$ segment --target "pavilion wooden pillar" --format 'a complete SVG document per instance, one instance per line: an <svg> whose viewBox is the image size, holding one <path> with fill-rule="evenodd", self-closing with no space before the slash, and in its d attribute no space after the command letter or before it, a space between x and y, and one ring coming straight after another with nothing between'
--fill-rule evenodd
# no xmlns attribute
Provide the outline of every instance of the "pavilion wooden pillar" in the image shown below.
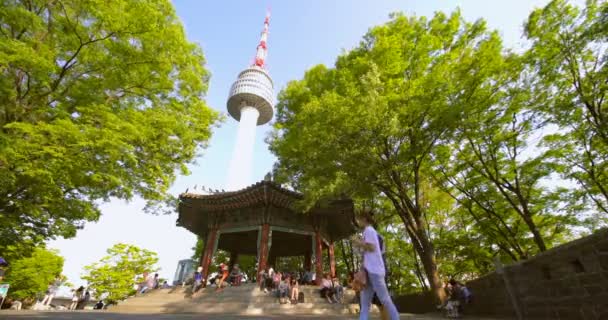
<svg viewBox="0 0 608 320"><path fill-rule="evenodd" d="M330 273L332 277L332 278L336 276L336 264L334 250L334 242L330 242L328 246L328 252L330 267Z"/></svg>
<svg viewBox="0 0 608 320"><path fill-rule="evenodd" d="M320 285L321 281L323 277L323 254L322 249L323 251L322 240L321 235L319 230L316 230L315 235L315 268L316 276L315 281L317 285Z"/></svg>
<svg viewBox="0 0 608 320"><path fill-rule="evenodd" d="M201 265L203 268L202 272L203 276L203 286L206 286L207 280L208 278L210 265L213 257L216 242L217 238L218 232L217 228L210 229L205 243L205 247L201 261Z"/></svg>
<svg viewBox="0 0 608 320"><path fill-rule="evenodd" d="M261 233L260 242L258 250L258 268L256 277L259 285L262 280L263 279L259 276L262 271L266 269L269 250L268 243L269 245L270 229L269 224L263 224L261 229Z"/></svg>

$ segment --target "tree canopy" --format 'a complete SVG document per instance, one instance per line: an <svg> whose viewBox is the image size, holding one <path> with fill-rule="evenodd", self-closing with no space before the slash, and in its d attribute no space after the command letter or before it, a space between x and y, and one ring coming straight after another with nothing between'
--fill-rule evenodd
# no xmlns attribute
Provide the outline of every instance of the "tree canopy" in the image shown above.
<svg viewBox="0 0 608 320"><path fill-rule="evenodd" d="M4 0L0 7L0 221L0 251L10 250L10 246L31 247L58 236L72 238L85 221L96 221L100 214L97 204L113 197L124 199L140 196L152 204L168 200L167 190L178 173L188 173L186 164L194 159L198 148L205 147L211 133L210 128L218 119L218 114L207 107L204 98L208 85L209 73L204 66L205 60L199 45L189 42L169 0L63 1L37 0L32 1Z"/></svg>
<svg viewBox="0 0 608 320"><path fill-rule="evenodd" d="M599 0L589 0L584 8L579 8L564 0L554 0L544 8L535 10L530 16L525 26L525 34L532 42L532 48L527 52L530 64L539 76L540 84L546 92L546 100L540 108L549 122L560 129L545 137L546 145L552 150L549 154L554 160L557 171L564 178L572 181L578 185L572 193L575 199L591 205L591 210L602 212L604 218L608 212L608 113L606 101L608 70L607 29L608 2Z"/></svg>
<svg viewBox="0 0 608 320"><path fill-rule="evenodd" d="M98 262L85 267L87 274L82 278L88 282L88 286L94 290L98 296L108 293L106 300L110 303L125 299L135 293L134 285L143 281L143 272L153 272L159 269L156 266L158 260L157 253L132 245L118 243L107 250L107 255Z"/></svg>
<svg viewBox="0 0 608 320"><path fill-rule="evenodd" d="M12 261L8 270L5 282L10 284L9 297L18 300L36 299L37 295L43 294L48 288L50 284L59 279L66 280L61 275L63 269L64 259L55 251L42 248L36 248L30 257L26 257L15 261Z"/></svg>
<svg viewBox="0 0 608 320"><path fill-rule="evenodd" d="M269 140L278 161L275 166L276 177L306 194L305 204L345 194L355 199L359 208L373 204L384 217L380 232L393 244L413 246L411 252L400 250L399 258L392 258L387 267L397 271L388 284L401 292L429 288L442 299L441 278L471 279L491 270L495 256L507 262L525 259L584 232L606 225L606 162L608 155L604 135L607 46L605 22L608 6L606 1L588 1L586 8L578 8L563 0L556 0L531 13L524 29L531 45L522 51L505 48L497 32L488 30L483 20L468 23L457 10L449 15L439 12L430 18L394 14L386 24L371 28L357 47L339 56L332 68L321 65L310 68L301 80L291 81L279 95L275 128ZM344 242L337 247L345 257L343 268L349 270L357 268L352 251Z"/></svg>
<svg viewBox="0 0 608 320"><path fill-rule="evenodd" d="M492 98L493 93L490 76L502 66L501 43L497 33L488 32L483 21L472 23L465 22L458 11L450 15L438 13L431 19L395 15L386 25L372 28L358 47L338 58L334 70L319 65L307 72L303 80L291 82L279 96L276 130L270 147L279 157L279 172L291 178L306 193L316 197L346 193L363 197L381 193L391 202L419 256L427 279L439 299L443 293L441 281L438 274L435 250L430 237L429 220L428 186L431 181L431 155L441 142L448 140L466 106Z"/></svg>

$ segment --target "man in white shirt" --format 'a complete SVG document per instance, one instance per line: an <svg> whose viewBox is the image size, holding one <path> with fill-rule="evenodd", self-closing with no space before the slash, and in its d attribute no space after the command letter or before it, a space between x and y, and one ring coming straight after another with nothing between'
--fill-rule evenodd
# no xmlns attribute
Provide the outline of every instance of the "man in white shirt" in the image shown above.
<svg viewBox="0 0 608 320"><path fill-rule="evenodd" d="M353 240L353 244L363 250L363 267L367 273L367 285L362 290L360 294L361 307L360 314L360 320L367 320L369 316L369 312L372 299L375 293L392 320L399 320L399 314L389 294L385 281L385 268L379 243L377 231L372 227L373 221L372 213L365 213L358 221L359 225L364 227L363 236L363 240Z"/></svg>

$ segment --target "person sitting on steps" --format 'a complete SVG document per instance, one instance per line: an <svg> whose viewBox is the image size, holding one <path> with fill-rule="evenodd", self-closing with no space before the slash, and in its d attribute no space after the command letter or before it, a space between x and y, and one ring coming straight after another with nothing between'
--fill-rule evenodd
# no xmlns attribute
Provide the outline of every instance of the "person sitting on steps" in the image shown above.
<svg viewBox="0 0 608 320"><path fill-rule="evenodd" d="M340 283L339 278L337 277L333 277L332 282L333 289L335 293L335 298L337 301L342 302L343 297L344 293L344 289Z"/></svg>
<svg viewBox="0 0 608 320"><path fill-rule="evenodd" d="M338 302L335 296L335 291L332 284L331 277L329 274L325 274L323 279L321 281L321 289L320 291L321 297L326 298L327 300L330 304Z"/></svg>
<svg viewBox="0 0 608 320"><path fill-rule="evenodd" d="M282 277L278 285L277 290L279 298L279 302L282 304L287 303L286 299L287 300L289 292L289 284L290 280L289 277Z"/></svg>
<svg viewBox="0 0 608 320"><path fill-rule="evenodd" d="M279 284L281 281L283 275L282 274L282 273L277 271L277 272L274 273L272 281L272 288L273 290L277 289Z"/></svg>
<svg viewBox="0 0 608 320"><path fill-rule="evenodd" d="M228 270L228 266L224 263L221 263L219 267L220 271L221 279L220 277L218 284L217 282L216 292L219 292L223 290L224 282L228 276L229 274Z"/></svg>
<svg viewBox="0 0 608 320"><path fill-rule="evenodd" d="M290 299L292 304L296 304L298 303L299 291L299 286L298 281L294 278L296 277L292 277L290 280L290 289L289 287L290 293Z"/></svg>
<svg viewBox="0 0 608 320"><path fill-rule="evenodd" d="M231 273L230 274L230 283L234 286L239 286L241 283L242 279L242 275L238 264L235 264L232 269Z"/></svg>
<svg viewBox="0 0 608 320"><path fill-rule="evenodd" d="M193 285L192 292L195 293L202 287L203 283L202 284L203 278L203 273L202 275L203 267L201 266L199 266L194 274L194 281Z"/></svg>

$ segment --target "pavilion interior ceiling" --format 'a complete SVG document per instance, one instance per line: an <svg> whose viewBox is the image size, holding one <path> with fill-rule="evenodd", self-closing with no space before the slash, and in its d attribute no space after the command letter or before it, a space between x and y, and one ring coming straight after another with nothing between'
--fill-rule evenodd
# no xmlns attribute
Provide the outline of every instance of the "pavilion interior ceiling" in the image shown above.
<svg viewBox="0 0 608 320"><path fill-rule="evenodd" d="M270 255L278 257L297 256L302 256L306 253L312 251L312 236L303 234L291 233L273 230L272 233L272 242L270 251Z"/></svg>
<svg viewBox="0 0 608 320"><path fill-rule="evenodd" d="M257 250L258 230L252 230L250 231L237 232L225 233L221 233L219 237L218 244L218 249L230 252L236 252L243 255L257 255Z"/></svg>

